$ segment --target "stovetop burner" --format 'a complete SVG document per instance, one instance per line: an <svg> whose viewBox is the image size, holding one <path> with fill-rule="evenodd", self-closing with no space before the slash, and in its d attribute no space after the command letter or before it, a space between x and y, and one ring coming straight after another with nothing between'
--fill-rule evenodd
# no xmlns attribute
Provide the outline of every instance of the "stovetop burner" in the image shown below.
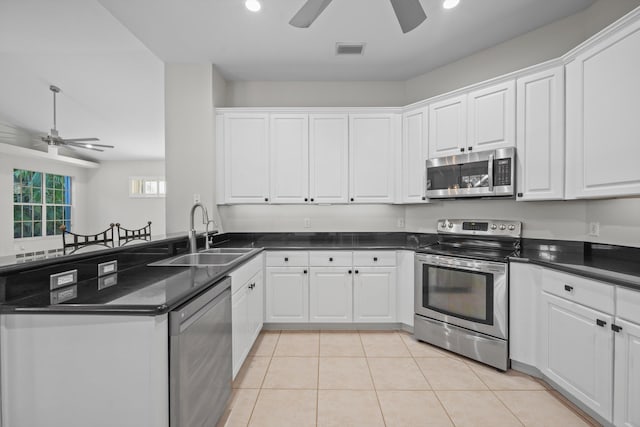
<svg viewBox="0 0 640 427"><path fill-rule="evenodd" d="M505 262L508 257L519 255L522 224L516 221L492 220L451 220L443 219L438 221L438 242L421 248L421 251L434 254L500 262Z"/></svg>

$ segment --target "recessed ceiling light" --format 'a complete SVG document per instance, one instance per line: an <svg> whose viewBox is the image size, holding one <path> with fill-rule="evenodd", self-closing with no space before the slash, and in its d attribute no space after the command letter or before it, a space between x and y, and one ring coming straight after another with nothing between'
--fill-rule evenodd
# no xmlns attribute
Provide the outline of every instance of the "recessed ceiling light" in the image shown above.
<svg viewBox="0 0 640 427"><path fill-rule="evenodd" d="M451 9L457 6L458 5L460 0L444 0L443 3L443 8L447 9Z"/></svg>
<svg viewBox="0 0 640 427"><path fill-rule="evenodd" d="M257 12L261 9L261 5L259 1L257 0L246 0L245 2L245 6L248 10L253 12Z"/></svg>

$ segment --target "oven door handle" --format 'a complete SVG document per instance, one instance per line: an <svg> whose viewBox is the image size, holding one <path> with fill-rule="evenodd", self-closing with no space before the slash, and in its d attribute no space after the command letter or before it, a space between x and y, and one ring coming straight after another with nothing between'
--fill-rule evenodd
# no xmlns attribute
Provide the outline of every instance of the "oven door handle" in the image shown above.
<svg viewBox="0 0 640 427"><path fill-rule="evenodd" d="M494 177L493 172L494 160L494 156L495 155L491 154L488 157L488 191L493 193L494 189Z"/></svg>
<svg viewBox="0 0 640 427"><path fill-rule="evenodd" d="M473 263L462 261L441 261L437 259L426 259L426 257L418 257L417 259L420 263L431 266L453 268L461 270L496 274L494 273L505 273L505 268L503 264L495 265L495 263L483 262L479 263L482 265L474 265Z"/></svg>

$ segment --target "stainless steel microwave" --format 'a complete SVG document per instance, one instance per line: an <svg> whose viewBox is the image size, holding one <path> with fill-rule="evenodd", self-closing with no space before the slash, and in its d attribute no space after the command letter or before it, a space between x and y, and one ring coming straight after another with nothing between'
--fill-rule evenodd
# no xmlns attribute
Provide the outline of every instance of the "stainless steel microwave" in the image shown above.
<svg viewBox="0 0 640 427"><path fill-rule="evenodd" d="M426 197L431 198L503 197L513 197L515 193L515 148L511 147L487 151L475 152L432 159L426 161Z"/></svg>

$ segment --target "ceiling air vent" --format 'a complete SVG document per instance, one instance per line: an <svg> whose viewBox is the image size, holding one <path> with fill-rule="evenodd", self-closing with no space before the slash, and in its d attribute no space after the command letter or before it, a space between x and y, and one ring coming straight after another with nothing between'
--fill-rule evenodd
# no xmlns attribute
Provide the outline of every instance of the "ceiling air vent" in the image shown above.
<svg viewBox="0 0 640 427"><path fill-rule="evenodd" d="M365 43L336 43L336 55L362 55L364 49Z"/></svg>

